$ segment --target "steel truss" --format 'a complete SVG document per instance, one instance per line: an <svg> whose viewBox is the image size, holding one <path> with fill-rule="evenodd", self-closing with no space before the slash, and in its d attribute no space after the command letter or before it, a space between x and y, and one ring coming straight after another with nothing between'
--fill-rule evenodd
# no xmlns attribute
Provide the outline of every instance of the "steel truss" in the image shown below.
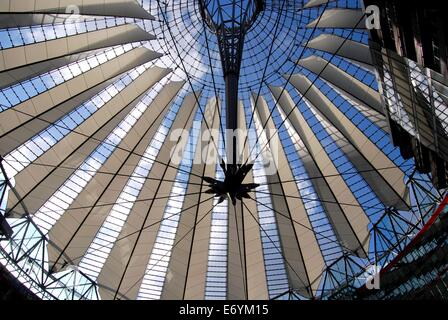
<svg viewBox="0 0 448 320"><path fill-rule="evenodd" d="M0 263L17 279L33 293L42 299L51 300L99 300L99 296L96 283L82 272L75 267L67 265L64 271L52 273L49 270L47 258L47 250L48 246L54 246L48 238L39 228L32 219L29 213L23 203L20 203L26 213L22 218L16 219L5 219L12 231L11 237L0 232ZM2 161L0 161L2 180L0 183L0 195L1 211L0 215L4 217L5 209L3 205L9 191L18 195L6 174Z"/></svg>
<svg viewBox="0 0 448 320"><path fill-rule="evenodd" d="M386 208L378 220L370 226L371 241L371 250L369 259L362 259L346 251L323 271L318 298L324 300L345 300L356 299L358 290L366 286L367 282L377 274L390 268L395 263L397 258L403 256L407 251L411 243L436 217L446 204L448 197L447 191L439 191L432 187L429 176L418 174L415 169L407 182L413 204L411 212L401 212L393 208ZM293 288L275 297L274 300L304 300Z"/></svg>

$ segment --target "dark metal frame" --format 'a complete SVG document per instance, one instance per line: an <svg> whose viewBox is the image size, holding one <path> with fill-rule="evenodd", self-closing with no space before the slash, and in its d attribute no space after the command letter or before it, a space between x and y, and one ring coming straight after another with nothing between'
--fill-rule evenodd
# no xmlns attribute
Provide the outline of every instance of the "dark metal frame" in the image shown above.
<svg viewBox="0 0 448 320"><path fill-rule="evenodd" d="M417 174L416 169L406 182L415 202L408 218L394 208L387 208L378 220L370 226L371 242L371 250L369 259L361 259L345 251L342 256L326 267L322 274L322 278L316 299L329 300L341 299L346 300L355 299L357 290L365 286L369 272L369 268L376 267L383 271L398 256L404 254L415 237L424 227L436 211L439 205L448 194L444 192L431 187L424 175ZM273 300L300 300L305 299L291 289L286 292L273 298Z"/></svg>
<svg viewBox="0 0 448 320"><path fill-rule="evenodd" d="M99 296L96 283L82 272L74 268L68 268L64 271L56 273L50 272L46 260L46 251L48 246L54 246L51 242L35 223L22 203L21 204L26 213L21 219L11 219L8 221L12 232L11 236L7 237L0 235L0 262L13 276L17 278L32 292L42 299L59 300L98 300ZM11 182L8 178L1 159L0 167L5 180L0 184L0 201L3 201L7 188L13 193L17 194ZM3 218L4 211L0 214Z"/></svg>

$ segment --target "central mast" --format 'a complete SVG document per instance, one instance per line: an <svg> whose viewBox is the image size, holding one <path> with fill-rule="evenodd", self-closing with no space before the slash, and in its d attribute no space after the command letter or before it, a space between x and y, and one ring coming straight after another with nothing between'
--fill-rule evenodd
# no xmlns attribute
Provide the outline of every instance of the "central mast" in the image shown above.
<svg viewBox="0 0 448 320"><path fill-rule="evenodd" d="M256 187L255 185L243 185L242 183L246 175L251 169L252 165L242 165L237 163L242 159L237 153L243 150L238 150L237 141L235 132L238 128L238 94L240 71L245 37L247 32L255 21L259 13L263 11L264 7L264 0L258 0L232 1L230 0L199 0L201 16L217 38L220 54L225 84L226 118L226 144L227 166L221 164L225 174L225 181L221 182L217 181L212 178L207 178L211 188L210 193L215 193L222 200L230 194L233 204L242 197L247 196L248 192Z"/></svg>
<svg viewBox="0 0 448 320"><path fill-rule="evenodd" d="M216 34L219 48L225 84L226 116L226 127L228 136L232 137L233 132L238 128L238 92L241 63L245 37L246 34L259 14L264 9L264 2L260 0L233 1L227 0L199 0L202 17L212 31ZM236 165L238 160L236 141L227 141L226 146L227 161L229 165Z"/></svg>

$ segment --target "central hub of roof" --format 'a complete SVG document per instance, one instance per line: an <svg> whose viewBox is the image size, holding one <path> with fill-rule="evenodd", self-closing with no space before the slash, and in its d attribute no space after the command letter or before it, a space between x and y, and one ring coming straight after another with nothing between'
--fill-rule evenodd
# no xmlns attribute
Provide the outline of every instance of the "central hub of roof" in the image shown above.
<svg viewBox="0 0 448 320"><path fill-rule="evenodd" d="M201 10L201 14L207 23L207 24L213 31L217 32L217 30L233 30L231 31L240 30L248 30L264 7L264 1L262 0L199 0Z"/></svg>

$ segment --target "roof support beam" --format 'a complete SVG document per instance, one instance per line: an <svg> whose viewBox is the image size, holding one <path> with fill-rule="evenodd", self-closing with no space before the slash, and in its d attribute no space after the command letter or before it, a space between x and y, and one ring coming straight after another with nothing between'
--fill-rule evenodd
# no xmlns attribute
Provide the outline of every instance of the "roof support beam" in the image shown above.
<svg viewBox="0 0 448 320"><path fill-rule="evenodd" d="M71 99L75 98L94 87L114 78L123 73L150 61L158 57L157 54L143 47L139 47L121 55L94 68L42 93L19 104L0 113L0 138L13 133L19 127L26 123L30 122L65 103ZM0 146L0 152L3 154L2 146Z"/></svg>
<svg viewBox="0 0 448 320"><path fill-rule="evenodd" d="M366 29L365 17L363 18L364 14L362 10L354 9L349 9L336 8L332 9L328 9L323 12L319 22L319 17L307 25L307 28L336 28L359 29Z"/></svg>
<svg viewBox="0 0 448 320"><path fill-rule="evenodd" d="M136 25L127 24L114 27L88 32L62 38L5 49L0 51L0 89L12 85L77 61L95 53L100 49L121 45L134 42L154 40L155 36L151 35ZM154 54L158 57L162 54Z"/></svg>
<svg viewBox="0 0 448 320"><path fill-rule="evenodd" d="M359 65L373 73L375 72L373 65L370 49L369 49L368 45L341 37L336 35L330 34L321 34L309 42L307 47L343 57L349 60L353 63Z"/></svg>
<svg viewBox="0 0 448 320"><path fill-rule="evenodd" d="M385 205L395 207L401 210L409 210L408 190L404 181L405 175L364 133L306 77L301 75L296 75L291 82L302 96L306 93L305 97L316 110L322 118L333 127L333 134L336 142L341 148L350 160L357 168L362 176Z"/></svg>
<svg viewBox="0 0 448 320"><path fill-rule="evenodd" d="M186 194L193 194L185 198L175 240L175 246L172 251L168 269L170 274L165 281L161 299L170 300L197 300L204 299L206 286L207 264L208 259L211 225L211 211L213 207L213 198L203 192L209 188L203 184L203 180L195 174L211 177L215 177L217 156L218 151L210 140L202 141L203 134L207 138L209 129L215 130L219 129L219 122L218 101L214 98L208 102L204 112L204 118L195 151L195 159L191 170L195 175L190 175L189 183ZM206 159L202 159L204 154L208 155ZM219 139L216 135L213 139Z"/></svg>
<svg viewBox="0 0 448 320"><path fill-rule="evenodd" d="M140 6L136 0L29 0L25 1L5 0L0 0L0 13L37 13L62 14L71 13L71 9L76 7L81 15L114 16L142 19L155 19L147 11Z"/></svg>
<svg viewBox="0 0 448 320"><path fill-rule="evenodd" d="M316 56L311 56L298 61L298 65L299 65L311 71L338 88L342 91L343 95L347 95L358 103L369 107L384 115L384 111L380 96L378 92L344 71L335 65L320 57Z"/></svg>
<svg viewBox="0 0 448 320"><path fill-rule="evenodd" d="M278 170L276 174L268 174L267 177L271 194L272 203L276 212L276 216L285 264L290 282L290 287L298 291L303 295L311 298L316 292L325 263L318 243L303 203L286 155L283 149L280 145L276 150L269 149L271 153L277 152L277 157L272 153L272 159L278 158L276 165ZM271 118L269 118L270 111L266 102L263 97L258 97L258 103L254 107L262 124L266 124L266 139L273 141L280 141L275 124ZM254 102L257 98L252 96Z"/></svg>
<svg viewBox="0 0 448 320"><path fill-rule="evenodd" d="M96 147L100 144L121 121L128 114L122 111L126 108L148 90L147 84L150 77L151 71L148 71L141 76L113 98L78 126L75 131L70 132L51 148L15 176L17 184L16 189L22 199L17 199L14 194L10 194L7 205L10 210L15 214L25 214L25 212L18 212L21 206L17 206L20 201L26 200L27 206L30 213L36 212L45 202L64 182Z"/></svg>
<svg viewBox="0 0 448 320"><path fill-rule="evenodd" d="M152 167L148 178L145 182L121 232L119 238L133 233L135 234L125 241L116 242L98 278L98 283L108 289L100 288L100 294L103 299L125 298L132 300L136 299L145 274L147 270L150 257L153 251L160 225L160 222L163 218L169 198L178 170L170 159L172 150L185 150L186 140L182 139L178 141L171 140L170 135L177 129L186 129L192 126L197 105L194 93L186 97L176 118L157 156L157 160ZM153 199L148 201L141 201L145 199ZM158 267L148 266L154 269Z"/></svg>
<svg viewBox="0 0 448 320"><path fill-rule="evenodd" d="M260 300L269 298L264 260L262 243L260 229L258 222L257 207L255 201L244 200L238 201L234 208L229 204L228 208L229 224L228 257L227 298L230 300L241 300L245 299L254 300ZM238 128L245 131L247 127L245 118L244 105L240 101L238 109ZM245 184L254 183L252 170L247 175L244 181ZM246 143L244 153L249 154L249 148ZM254 220L253 213L257 220Z"/></svg>
<svg viewBox="0 0 448 320"><path fill-rule="evenodd" d="M290 122L299 135L312 157L316 162L323 176L333 192L334 196L344 212L343 216L337 215L337 212L327 212L329 218L333 225L338 237L343 243L345 247L361 257L366 257L369 250L370 235L368 229L369 219L356 198L345 181L342 177L331 159L317 138L314 132L299 110L295 105L288 92L284 91L280 98L281 87L270 87L272 93L285 114L289 116Z"/></svg>
<svg viewBox="0 0 448 320"><path fill-rule="evenodd" d="M112 207L116 202L129 177L133 172L150 141L157 131L163 119L168 112L170 103L179 90L182 83L170 83L159 93L133 127L127 134L101 168L101 173L97 173L82 191L78 195L75 200L49 232L49 237L52 243L63 250L64 258L76 265L81 260ZM50 267L58 270L64 262L59 251L50 246L48 250ZM145 80L151 86L164 74L158 74ZM99 195L93 198L91 194Z"/></svg>

